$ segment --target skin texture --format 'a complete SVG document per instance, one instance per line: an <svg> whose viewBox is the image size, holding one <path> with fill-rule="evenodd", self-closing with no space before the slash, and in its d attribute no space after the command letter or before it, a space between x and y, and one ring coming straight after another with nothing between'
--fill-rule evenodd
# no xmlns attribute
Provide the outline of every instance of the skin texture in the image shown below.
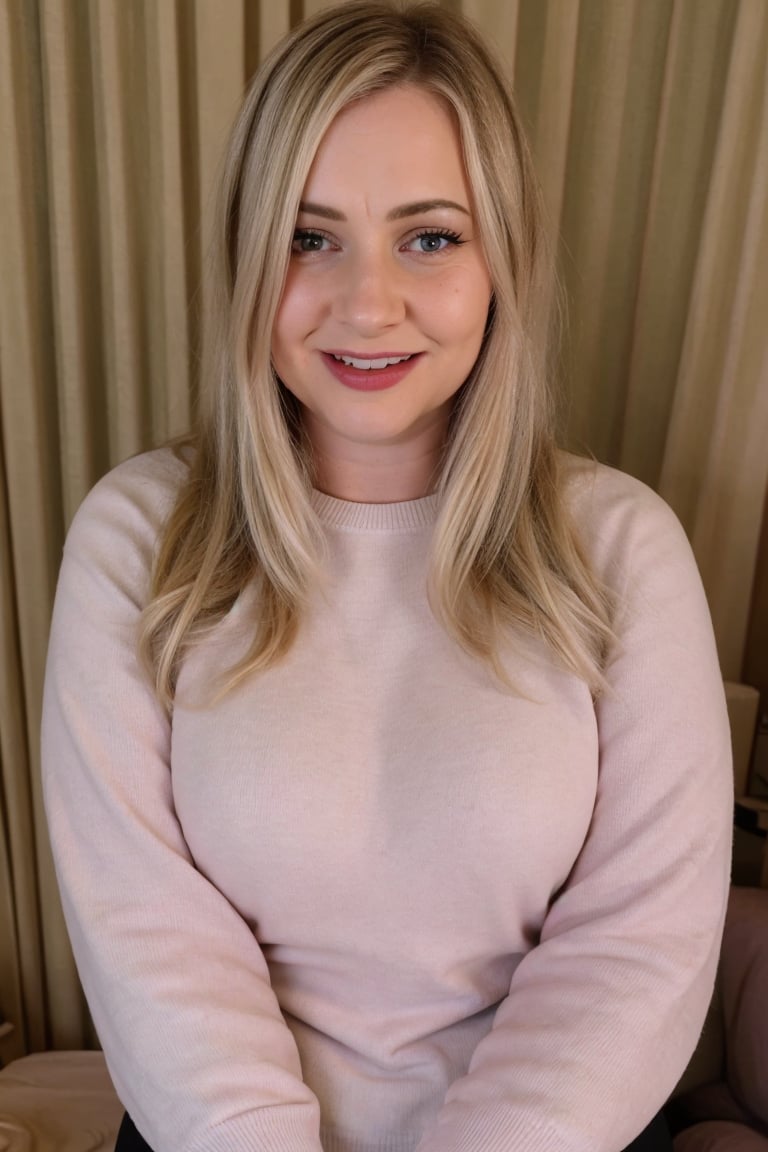
<svg viewBox="0 0 768 1152"><path fill-rule="evenodd" d="M273 363L282 381L299 400L315 456L318 488L336 497L360 502L390 502L419 498L432 489L454 397L471 370L480 349L492 288L472 209L457 125L446 103L417 86L399 86L363 99L342 110L321 142L304 189L286 285L273 332ZM337 379L323 354L342 351L360 356L420 353L412 369L392 387L359 392ZM412 208L435 200L450 201L454 206ZM452 232L462 243L437 235ZM331 209L334 219L316 208Z"/></svg>

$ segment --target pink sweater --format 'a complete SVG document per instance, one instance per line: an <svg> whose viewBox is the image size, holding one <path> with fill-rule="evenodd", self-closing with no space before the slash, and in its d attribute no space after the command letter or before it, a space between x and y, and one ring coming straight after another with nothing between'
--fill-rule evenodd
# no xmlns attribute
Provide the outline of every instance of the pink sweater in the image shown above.
<svg viewBox="0 0 768 1152"><path fill-rule="evenodd" d="M172 724L168 723L136 664L136 625L160 524L172 502L184 467L165 450L133 459L101 481L83 504L67 540L51 635L43 724L45 801L67 920L84 986L118 1093L154 1152L616 1152L628 1145L669 1096L697 1041L712 989L728 887L732 788L728 725L708 610L687 540L670 510L645 486L608 468L573 461L567 496L596 570L620 593L619 642L607 665L612 689L595 708L583 683L554 666L545 649L516 635L505 639L504 660L520 692L508 693L441 631L426 604L425 575L436 497L392 505L360 505L314 495L329 546L326 584L315 596L297 642L282 664L242 685L213 708L201 705L201 690L245 649L254 604L248 591L183 668Z"/></svg>

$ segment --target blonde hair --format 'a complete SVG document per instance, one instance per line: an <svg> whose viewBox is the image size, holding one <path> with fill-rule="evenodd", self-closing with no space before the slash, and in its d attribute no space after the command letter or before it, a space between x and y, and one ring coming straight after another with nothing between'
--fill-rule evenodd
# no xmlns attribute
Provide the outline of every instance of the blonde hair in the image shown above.
<svg viewBox="0 0 768 1152"><path fill-rule="evenodd" d="M259 610L249 653L233 670L227 686L278 661L294 641L309 590L322 568L322 538L311 504L312 461L296 401L275 375L270 358L271 334L282 291L301 194L319 141L335 117L349 102L393 85L416 84L448 101L458 121L477 222L493 285L493 299L482 349L470 376L457 395L438 483L439 511L433 542L429 595L435 616L465 649L491 664L503 680L497 639L511 627L522 627L544 639L561 663L586 681L594 693L602 687L602 657L610 634L610 604L585 562L562 502L541 316L550 263L543 237L539 192L508 84L480 38L466 21L430 3L401 7L372 0L351 0L304 23L274 49L255 76L233 129L221 181L210 276L214 308L212 349L189 474L162 536L153 575L152 597L142 617L140 648L161 700L171 706L179 665L189 647L222 618L246 584L255 581Z"/></svg>

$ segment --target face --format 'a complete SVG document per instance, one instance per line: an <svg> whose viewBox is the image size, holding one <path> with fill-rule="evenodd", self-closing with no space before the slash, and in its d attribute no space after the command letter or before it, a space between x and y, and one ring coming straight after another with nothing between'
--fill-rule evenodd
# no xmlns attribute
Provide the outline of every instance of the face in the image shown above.
<svg viewBox="0 0 768 1152"><path fill-rule="evenodd" d="M473 367L481 346L491 295L491 284L475 222L457 126L447 105L424 89L406 85L369 96L343 109L321 141L303 192L284 292L273 332L272 361L284 385L297 397L322 478L324 467L403 475L403 468L412 468L417 496L426 493L444 442L452 400Z"/></svg>

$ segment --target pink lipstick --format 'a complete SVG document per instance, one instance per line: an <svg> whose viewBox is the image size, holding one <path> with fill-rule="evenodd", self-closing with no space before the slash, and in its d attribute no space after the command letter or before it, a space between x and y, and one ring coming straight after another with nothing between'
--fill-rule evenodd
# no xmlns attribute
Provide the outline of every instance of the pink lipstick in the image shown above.
<svg viewBox="0 0 768 1152"><path fill-rule="evenodd" d="M422 353L413 354L406 360L380 368L358 368L337 358L341 353L334 354L321 352L322 359L335 378L346 387L359 391L376 391L389 388L400 382L413 368L420 359ZM395 359L399 356L410 355L407 353L387 352L377 355L369 355L364 358L371 361L383 359ZM351 354L343 353L348 360L353 358ZM354 359L364 359L355 354Z"/></svg>

